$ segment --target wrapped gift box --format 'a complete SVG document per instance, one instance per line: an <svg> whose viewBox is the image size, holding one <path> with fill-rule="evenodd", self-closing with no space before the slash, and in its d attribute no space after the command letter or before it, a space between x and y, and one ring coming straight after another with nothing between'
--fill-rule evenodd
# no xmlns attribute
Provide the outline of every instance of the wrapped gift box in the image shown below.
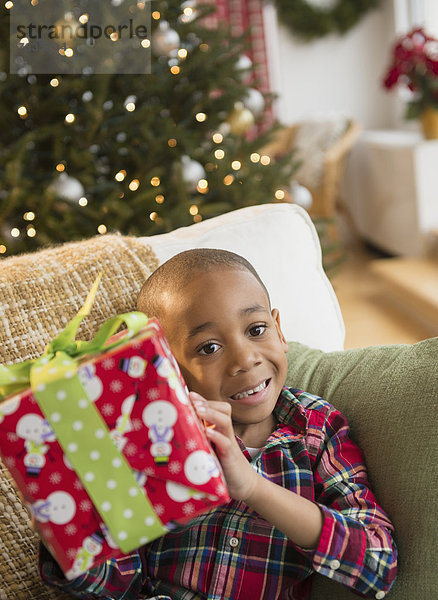
<svg viewBox="0 0 438 600"><path fill-rule="evenodd" d="M134 336L127 331L116 335L122 338L117 347L80 361L77 374L90 402L96 407L122 460L126 460L139 488L153 506L153 514L146 517L146 523L152 525L151 533L140 538L140 545L216 506L227 502L229 498L220 466L206 438L204 427L192 407L178 367L157 320L152 319ZM41 537L68 578L72 578L104 560L121 555L122 551L105 520L105 512L117 492L117 478L107 477L108 501L101 503L98 511L87 489L87 481L109 466L97 450L89 453L96 465L95 472L88 470L81 479L72 465L64 442L59 443L55 430L56 415L52 414L53 424L45 417L31 388L6 399L0 406L0 451L35 519ZM83 438L82 423L79 417L71 422L79 446ZM121 460L114 458L110 467L115 475ZM128 508L120 510L128 521L133 512ZM152 528L154 519L165 529ZM73 451L76 444L70 442L67 449ZM136 494L134 485L128 493ZM83 399L79 399L78 415Z"/></svg>

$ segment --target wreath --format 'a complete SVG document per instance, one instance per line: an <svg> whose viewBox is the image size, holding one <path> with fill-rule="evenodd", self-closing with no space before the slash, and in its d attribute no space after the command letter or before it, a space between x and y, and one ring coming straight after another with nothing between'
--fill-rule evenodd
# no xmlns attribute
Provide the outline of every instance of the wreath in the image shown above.
<svg viewBox="0 0 438 600"><path fill-rule="evenodd" d="M353 27L367 12L380 4L382 0L336 0L332 8L315 7L305 0L275 0L279 17L282 23L289 27L294 34L306 40L312 40L332 33L343 34Z"/></svg>

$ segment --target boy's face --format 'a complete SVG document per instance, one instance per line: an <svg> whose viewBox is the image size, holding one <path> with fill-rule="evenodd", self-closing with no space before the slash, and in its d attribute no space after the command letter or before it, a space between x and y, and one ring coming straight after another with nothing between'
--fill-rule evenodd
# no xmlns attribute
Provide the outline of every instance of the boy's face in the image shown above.
<svg viewBox="0 0 438 600"><path fill-rule="evenodd" d="M198 392L208 400L228 402L232 408L232 417L235 431L248 446L261 446L274 427L273 409L286 378L287 370L286 354L288 347L280 328L278 310L270 310L269 302L263 287L249 271L229 268L194 273L192 281L174 298L171 294L165 295L163 327L190 390Z"/></svg>

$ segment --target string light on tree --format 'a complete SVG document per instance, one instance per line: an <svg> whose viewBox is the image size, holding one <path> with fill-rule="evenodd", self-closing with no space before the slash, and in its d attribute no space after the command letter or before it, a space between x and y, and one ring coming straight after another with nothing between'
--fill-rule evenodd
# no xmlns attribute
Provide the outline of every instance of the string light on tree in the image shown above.
<svg viewBox="0 0 438 600"><path fill-rule="evenodd" d="M122 182L125 178L127 174L128 173L124 170L120 170L115 176L115 180L119 182Z"/></svg>
<svg viewBox="0 0 438 600"><path fill-rule="evenodd" d="M150 182L152 186L157 187L161 184L159 177L155 177L157 176L153 177L152 178Z"/></svg>
<svg viewBox="0 0 438 600"><path fill-rule="evenodd" d="M216 159L220 160L224 158L225 154L224 150L222 149L219 149L215 150L214 154L216 158Z"/></svg>
<svg viewBox="0 0 438 600"><path fill-rule="evenodd" d="M214 143L219 144L223 142L223 137L222 133L218 132L214 133L212 138L214 142Z"/></svg>
<svg viewBox="0 0 438 600"><path fill-rule="evenodd" d="M262 165L266 166L270 164L271 160L269 156L267 155L263 155L260 157L260 161Z"/></svg>
<svg viewBox="0 0 438 600"><path fill-rule="evenodd" d="M260 154L259 154L255 152L253 153L251 153L250 158L251 162L256 163L260 161Z"/></svg>
<svg viewBox="0 0 438 600"><path fill-rule="evenodd" d="M27 236L32 238L36 236L36 231L34 227L30 225L29 225L26 230Z"/></svg>
<svg viewBox="0 0 438 600"><path fill-rule="evenodd" d="M75 120L75 115L72 113L68 113L65 117L65 122L68 124L72 124Z"/></svg>
<svg viewBox="0 0 438 600"><path fill-rule="evenodd" d="M82 207L87 206L88 202L88 199L86 197L82 197L78 200L78 204Z"/></svg>
<svg viewBox="0 0 438 600"><path fill-rule="evenodd" d="M131 191L136 191L139 187L140 183L138 179L133 179L129 184L129 186L128 186Z"/></svg>
<svg viewBox="0 0 438 600"><path fill-rule="evenodd" d="M237 171L241 169L241 162L237 160L236 160L231 163L231 165L232 169Z"/></svg>
<svg viewBox="0 0 438 600"><path fill-rule="evenodd" d="M207 118L207 115L205 113L201 112L200 112L196 114L195 117L198 122L205 122Z"/></svg>
<svg viewBox="0 0 438 600"><path fill-rule="evenodd" d="M135 111L137 98L135 95L130 95L125 99L124 103L124 107L128 112L132 112Z"/></svg>
<svg viewBox="0 0 438 600"><path fill-rule="evenodd" d="M25 106L20 106L17 111L17 112L20 117L20 118L25 119L27 118L28 114L27 110Z"/></svg>
<svg viewBox="0 0 438 600"><path fill-rule="evenodd" d="M198 182L197 187L197 191L200 193L204 194L208 192L208 181L205 179L200 179Z"/></svg>
<svg viewBox="0 0 438 600"><path fill-rule="evenodd" d="M160 205L164 203L165 199L163 195L161 194L160 194L155 197L155 202Z"/></svg>
<svg viewBox="0 0 438 600"><path fill-rule="evenodd" d="M58 78L52 78L50 82L50 85L55 88L59 86L59 82L60 83Z"/></svg>
<svg viewBox="0 0 438 600"><path fill-rule="evenodd" d="M97 228L98 233L103 235L103 234L107 233L107 228L104 224L100 224Z"/></svg>

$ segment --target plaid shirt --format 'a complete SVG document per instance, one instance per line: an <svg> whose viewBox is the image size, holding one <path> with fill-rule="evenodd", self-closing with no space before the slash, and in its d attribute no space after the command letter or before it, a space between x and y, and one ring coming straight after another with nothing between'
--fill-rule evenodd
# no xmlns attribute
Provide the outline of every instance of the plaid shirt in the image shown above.
<svg viewBox="0 0 438 600"><path fill-rule="evenodd" d="M323 513L323 528L317 548L313 551L300 548L241 501L234 501L197 518L125 557L99 565L71 582L67 582L49 553L42 546L40 558L41 575L46 582L84 599L139 600L145 598L180 600L259 600L287 599L304 600L310 597L311 573L317 572L343 584L370 598L383 598L392 585L397 569L397 553L391 533L393 526L370 490L362 453L349 437L349 428L345 417L328 403L313 395L285 387L274 410L278 426L251 462L254 469L266 478L318 504ZM247 458L251 459L243 444L238 440Z"/></svg>

